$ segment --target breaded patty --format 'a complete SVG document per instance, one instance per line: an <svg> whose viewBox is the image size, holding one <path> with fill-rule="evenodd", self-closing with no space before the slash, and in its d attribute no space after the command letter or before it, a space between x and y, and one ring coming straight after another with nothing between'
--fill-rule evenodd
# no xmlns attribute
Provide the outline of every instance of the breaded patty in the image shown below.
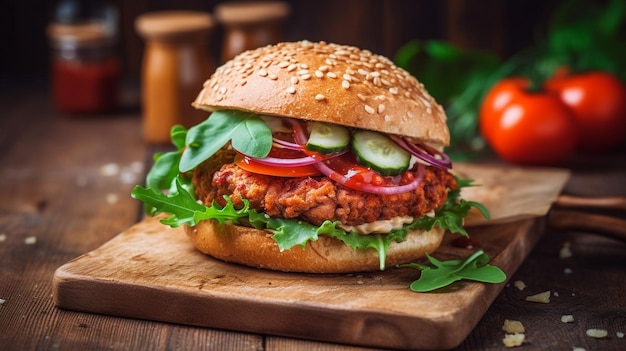
<svg viewBox="0 0 626 351"><path fill-rule="evenodd" d="M285 218L297 218L318 226L326 220L339 221L345 225L356 225L403 216L421 217L443 205L446 199L448 190L457 188L454 177L448 171L432 167L426 167L424 178L419 187L410 192L394 195L378 195L350 189L323 176L313 177L288 178L264 175L248 172L231 163L223 165L219 170L214 171L215 167L207 163L199 167L195 172L193 180L199 200L208 205L214 200L225 206L224 195L229 195L237 208L243 206L242 199L249 200L250 207L274 217Z"/></svg>

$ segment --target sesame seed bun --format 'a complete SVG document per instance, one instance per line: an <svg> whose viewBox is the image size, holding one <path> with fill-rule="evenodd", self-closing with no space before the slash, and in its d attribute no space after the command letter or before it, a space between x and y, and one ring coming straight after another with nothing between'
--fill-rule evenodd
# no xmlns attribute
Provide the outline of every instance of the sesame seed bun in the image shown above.
<svg viewBox="0 0 626 351"><path fill-rule="evenodd" d="M211 220L206 220L193 227L186 226L185 230L195 247L202 252L223 261L237 263L253 267L290 272L321 273L345 273L375 271L379 270L379 258L375 250L354 250L337 239L321 235L317 241L307 243L304 248L297 246L288 250L280 251L278 245L271 237L271 232L227 224L221 224ZM387 253L386 266L391 268L395 265L413 262L424 257L426 253L432 253L441 243L445 231L436 227L429 231L413 230L408 233L405 240L401 243L391 242Z"/></svg>
<svg viewBox="0 0 626 351"><path fill-rule="evenodd" d="M235 109L270 115L283 116L315 121L319 121L410 137L435 146L447 146L450 138L444 110L428 93L422 84L404 70L394 65L389 59L352 46L302 41L291 43L281 43L244 52L222 66L206 81L193 106L204 110Z"/></svg>

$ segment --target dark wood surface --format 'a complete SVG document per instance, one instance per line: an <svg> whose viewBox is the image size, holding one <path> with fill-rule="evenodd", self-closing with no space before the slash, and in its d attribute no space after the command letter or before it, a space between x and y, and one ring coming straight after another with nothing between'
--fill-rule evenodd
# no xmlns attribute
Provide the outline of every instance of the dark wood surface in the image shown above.
<svg viewBox="0 0 626 351"><path fill-rule="evenodd" d="M52 279L54 271L65 263L100 246L141 219L141 206L128 195L134 184L141 181L153 150L141 141L139 109L130 107L112 115L72 118L58 115L52 107L45 86L39 85L7 89L3 84L0 97L0 238L0 300L0 350L269 350L362 350L358 347L264 335L260 335L62 310L55 306L52 297ZM458 350L504 350L502 325L505 319L520 320L526 328L526 340L520 350L572 350L575 346L591 350L626 350L626 339L617 335L626 332L626 246L623 242L586 231L548 229L510 281L522 280L528 286L522 292L511 284L505 287ZM579 157L572 161L573 177L564 190L570 194L587 196L610 195L626 196L626 158L623 151L596 157ZM525 296L547 290L554 292L549 304L525 302ZM608 338L596 339L584 335L588 328L607 329ZM571 244L572 258L559 258L559 252L566 242ZM573 314L574 323L561 323L561 315Z"/></svg>

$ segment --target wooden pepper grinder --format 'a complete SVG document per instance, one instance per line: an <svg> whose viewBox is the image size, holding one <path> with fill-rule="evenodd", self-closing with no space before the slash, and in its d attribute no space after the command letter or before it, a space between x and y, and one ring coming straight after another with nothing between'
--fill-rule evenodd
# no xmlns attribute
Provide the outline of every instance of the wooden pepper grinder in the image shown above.
<svg viewBox="0 0 626 351"><path fill-rule="evenodd" d="M203 84L215 70L215 64L209 53L210 36L214 26L210 13L191 11L164 11L142 14L135 21L136 32L146 41L142 64L142 77L141 82L142 98L143 131L145 140L150 143L169 143L171 127L179 124L188 128L207 118L207 112L195 110L191 105Z"/></svg>
<svg viewBox="0 0 626 351"><path fill-rule="evenodd" d="M226 62L241 52L270 44L274 44L283 41L283 24L290 12L290 8L287 3L278 1L270 1L268 2L227 2L218 4L215 8L215 14L216 20L224 27L224 39L221 51L221 58L222 62Z"/></svg>

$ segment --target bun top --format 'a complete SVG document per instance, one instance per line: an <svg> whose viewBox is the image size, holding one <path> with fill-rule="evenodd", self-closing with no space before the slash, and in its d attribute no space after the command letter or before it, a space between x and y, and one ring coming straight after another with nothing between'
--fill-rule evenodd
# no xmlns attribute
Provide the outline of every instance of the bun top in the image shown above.
<svg viewBox="0 0 626 351"><path fill-rule="evenodd" d="M444 110L415 78L385 57L351 46L303 41L291 43L281 43L244 52L224 64L205 82L202 90L192 105L197 108L209 111L224 109L237 109L263 114L298 118L305 120L320 121L404 136L441 146L449 145L449 133Z"/></svg>

